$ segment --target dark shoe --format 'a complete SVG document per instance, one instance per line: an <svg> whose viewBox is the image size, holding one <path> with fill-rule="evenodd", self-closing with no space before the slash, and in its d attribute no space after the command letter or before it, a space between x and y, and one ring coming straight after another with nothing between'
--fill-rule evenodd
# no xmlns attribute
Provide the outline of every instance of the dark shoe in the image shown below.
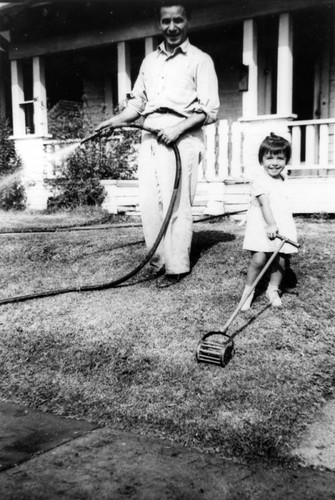
<svg viewBox="0 0 335 500"><path fill-rule="evenodd" d="M174 285L178 283L185 277L190 273L182 273L180 274L166 274L161 280L157 282L157 287L160 288L166 288Z"/></svg>
<svg viewBox="0 0 335 500"><path fill-rule="evenodd" d="M163 265L163 267L159 269L152 267L147 268L149 269L145 269L142 275L144 279L148 280L152 280L158 278L158 277L163 275L165 271L165 267Z"/></svg>

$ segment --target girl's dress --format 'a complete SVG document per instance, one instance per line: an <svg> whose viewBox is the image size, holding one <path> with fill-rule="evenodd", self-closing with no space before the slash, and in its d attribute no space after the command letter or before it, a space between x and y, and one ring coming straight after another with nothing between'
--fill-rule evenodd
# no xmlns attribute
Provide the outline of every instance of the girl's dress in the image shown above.
<svg viewBox="0 0 335 500"><path fill-rule="evenodd" d="M286 182L284 176L274 178L268 175L264 169L255 177L252 185L252 197L247 216L246 230L242 249L259 252L274 252L278 246L279 239L270 240L267 235L267 225L264 219L257 197L263 194L268 195L272 212L277 225L279 234L297 242L297 234L288 197L286 191ZM281 249L281 253L290 254L297 253L297 249L291 245L286 243Z"/></svg>

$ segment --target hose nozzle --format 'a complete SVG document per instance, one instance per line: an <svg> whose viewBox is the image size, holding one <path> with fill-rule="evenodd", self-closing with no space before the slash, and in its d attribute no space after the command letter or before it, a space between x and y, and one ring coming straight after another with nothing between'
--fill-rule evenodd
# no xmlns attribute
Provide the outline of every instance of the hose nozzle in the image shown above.
<svg viewBox="0 0 335 500"><path fill-rule="evenodd" d="M100 134L101 133L97 132L93 134L92 134L81 140L80 144L82 145L89 141L94 139L100 135Z"/></svg>
<svg viewBox="0 0 335 500"><path fill-rule="evenodd" d="M87 142L95 139L104 134L104 132L110 128L108 126L97 131L92 134L81 140L81 145L86 143Z"/></svg>

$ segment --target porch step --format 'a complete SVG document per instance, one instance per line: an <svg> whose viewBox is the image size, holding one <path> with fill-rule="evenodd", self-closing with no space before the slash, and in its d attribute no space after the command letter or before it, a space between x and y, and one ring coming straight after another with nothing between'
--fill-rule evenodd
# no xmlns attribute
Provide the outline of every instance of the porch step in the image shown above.
<svg viewBox="0 0 335 500"><path fill-rule="evenodd" d="M228 212L233 212L246 210L248 206L250 197L250 190L248 181L210 182L200 181L198 184L194 203L192 209L193 215L216 215ZM111 213L125 213L129 215L135 215L139 214L138 199L138 180L119 180L115 181L101 181L107 191L107 195L101 207Z"/></svg>
<svg viewBox="0 0 335 500"><path fill-rule="evenodd" d="M307 177L304 178L300 177L289 177L287 182L288 188L288 193L291 203L293 213L335 213L335 177L315 177L317 178Z"/></svg>
<svg viewBox="0 0 335 500"><path fill-rule="evenodd" d="M333 168L303 168L299 169L292 169L290 172L289 176L291 179L296 178L323 178L335 177L335 169Z"/></svg>

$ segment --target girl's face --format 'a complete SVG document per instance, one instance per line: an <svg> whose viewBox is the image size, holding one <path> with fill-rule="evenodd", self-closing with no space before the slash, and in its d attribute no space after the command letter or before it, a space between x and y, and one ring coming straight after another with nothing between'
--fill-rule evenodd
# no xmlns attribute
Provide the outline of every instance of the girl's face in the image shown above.
<svg viewBox="0 0 335 500"><path fill-rule="evenodd" d="M276 178L280 176L286 165L286 157L284 153L276 153L268 152L264 154L262 161L262 165L270 177Z"/></svg>

